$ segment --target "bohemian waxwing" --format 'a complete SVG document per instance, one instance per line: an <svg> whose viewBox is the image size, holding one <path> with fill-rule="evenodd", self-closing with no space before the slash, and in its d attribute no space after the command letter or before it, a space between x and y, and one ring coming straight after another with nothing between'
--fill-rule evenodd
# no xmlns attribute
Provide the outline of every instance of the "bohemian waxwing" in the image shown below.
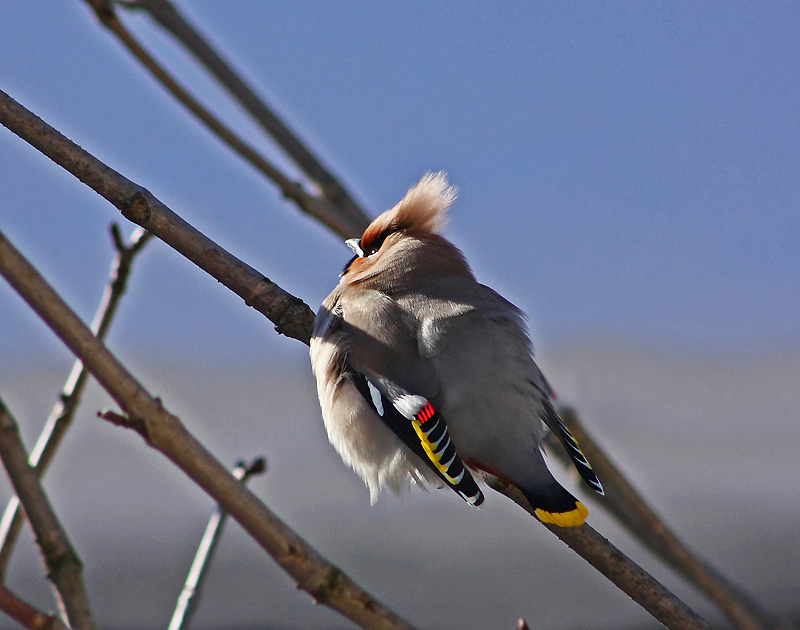
<svg viewBox="0 0 800 630"><path fill-rule="evenodd" d="M373 503L384 486L398 493L411 482L449 486L471 505L480 505L485 497L474 479L488 473L511 482L523 492L542 521L568 527L582 524L588 510L556 481L547 468L541 452L543 435L548 427L560 438L581 476L601 495L604 490L577 444L552 407L550 387L532 357L532 348L521 311L494 291L478 283L460 251L439 234L456 194L443 173L428 174L393 208L376 217L360 238L346 241L356 254L343 270L339 284L324 301L316 317L310 352L325 426L331 442L344 461L367 483Z"/></svg>

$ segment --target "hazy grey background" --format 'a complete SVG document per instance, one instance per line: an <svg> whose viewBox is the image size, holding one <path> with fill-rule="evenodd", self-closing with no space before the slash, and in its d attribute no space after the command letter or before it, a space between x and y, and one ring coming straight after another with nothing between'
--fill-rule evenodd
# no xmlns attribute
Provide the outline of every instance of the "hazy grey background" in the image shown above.
<svg viewBox="0 0 800 630"><path fill-rule="evenodd" d="M304 357L289 361L285 372L264 362L229 366L189 366L174 359L151 357L145 366L134 360L136 371L224 462L265 454L271 470L251 486L287 522L328 557L410 621L426 628L511 628L521 614L539 628L621 628L647 625L647 615L517 507L491 491L483 508L471 509L449 491L414 492L399 501L388 495L370 508L366 490L327 444ZM548 353L541 363L556 387L578 405L588 425L685 540L774 609L796 613L800 581L800 498L797 492L797 462L800 353L730 359L666 356L628 347L582 344ZM110 402L94 387L47 480L47 486L86 566L86 578L98 620L112 627L165 627L212 502L136 435L99 422L93 413ZM235 524L230 524L217 555L196 621L199 628L245 625L320 628L348 626L334 613L311 604ZM53 397L63 374L37 362L2 371L3 395L31 439ZM590 523L705 614L709 607L588 503ZM37 584L42 607L50 601L35 556L18 552L10 570L12 587L27 594Z"/></svg>
<svg viewBox="0 0 800 630"><path fill-rule="evenodd" d="M375 214L391 205L427 170L445 169L460 190L447 234L464 250L478 275L528 312L540 360L562 399L576 404L594 431L692 545L780 610L795 608L800 560L798 474L800 263L799 6L788 3L619 3L505 7L476 3L228 3L179 2ZM370 509L366 491L327 445L301 344L276 336L265 319L165 246L153 242L139 261L109 344L224 462L265 453L272 469L252 487L296 529L403 615L424 627L508 627L522 614L541 628L622 626L647 618L547 533L497 496L475 511L445 493L415 493L400 503L389 496ZM302 215L184 113L97 24L82 1L0 3L0 87L75 141L153 193L218 242L315 308L333 286L349 251ZM93 417L107 401L95 389L46 482L83 558L99 622L120 627L163 627L210 506L209 500L132 436ZM0 131L0 226L88 321L103 289L111 253L106 225L118 216L109 205L4 129ZM197 624L202 627L251 623L319 627L346 623L307 602L234 525L227 531ZM5 283L0 283L0 389L31 444L69 368L70 356ZM274 154L258 132L164 36L137 17L125 21L254 143ZM10 582L23 593L38 578L37 560L23 551L15 560ZM648 559L594 509L589 521L641 561Z"/></svg>

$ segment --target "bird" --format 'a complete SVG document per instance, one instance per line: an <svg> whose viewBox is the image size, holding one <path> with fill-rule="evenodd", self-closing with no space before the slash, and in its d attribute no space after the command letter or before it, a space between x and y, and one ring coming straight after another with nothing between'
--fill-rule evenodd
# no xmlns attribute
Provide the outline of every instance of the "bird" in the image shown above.
<svg viewBox="0 0 800 630"><path fill-rule="evenodd" d="M443 172L428 173L392 208L375 217L360 237L345 241L354 254L341 272L338 284L322 304L316 316L310 347L311 361L327 436L340 457L366 482L372 504L384 488L398 494L411 485L449 487L470 505L481 506L485 497L479 484L494 476L515 485L522 492L540 521L566 527L582 525L589 511L551 475L543 457L543 437L549 429L559 438L580 475L599 495L604 489L572 434L555 411L553 391L535 362L523 312L492 289L478 282L460 250L441 234L457 192Z"/></svg>

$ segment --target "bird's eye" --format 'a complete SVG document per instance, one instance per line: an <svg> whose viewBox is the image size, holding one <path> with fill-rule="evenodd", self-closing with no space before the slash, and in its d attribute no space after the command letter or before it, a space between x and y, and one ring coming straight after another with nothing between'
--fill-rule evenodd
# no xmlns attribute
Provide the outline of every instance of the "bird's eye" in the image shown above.
<svg viewBox="0 0 800 630"><path fill-rule="evenodd" d="M388 230L384 230L373 237L368 238L366 242L362 240L361 244L363 249L363 254L365 257L369 257L377 253L382 248L384 242L390 233Z"/></svg>

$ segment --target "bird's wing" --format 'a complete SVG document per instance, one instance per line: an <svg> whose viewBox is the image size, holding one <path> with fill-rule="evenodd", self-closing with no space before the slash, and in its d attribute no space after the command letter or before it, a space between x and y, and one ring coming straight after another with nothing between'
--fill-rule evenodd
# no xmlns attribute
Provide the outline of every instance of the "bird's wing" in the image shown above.
<svg viewBox="0 0 800 630"><path fill-rule="evenodd" d="M405 392L387 379L365 376L349 369L353 383L361 394L386 424L444 483L470 504L478 507L484 500L484 496L468 469L464 465L450 438L445 420L425 397Z"/></svg>

